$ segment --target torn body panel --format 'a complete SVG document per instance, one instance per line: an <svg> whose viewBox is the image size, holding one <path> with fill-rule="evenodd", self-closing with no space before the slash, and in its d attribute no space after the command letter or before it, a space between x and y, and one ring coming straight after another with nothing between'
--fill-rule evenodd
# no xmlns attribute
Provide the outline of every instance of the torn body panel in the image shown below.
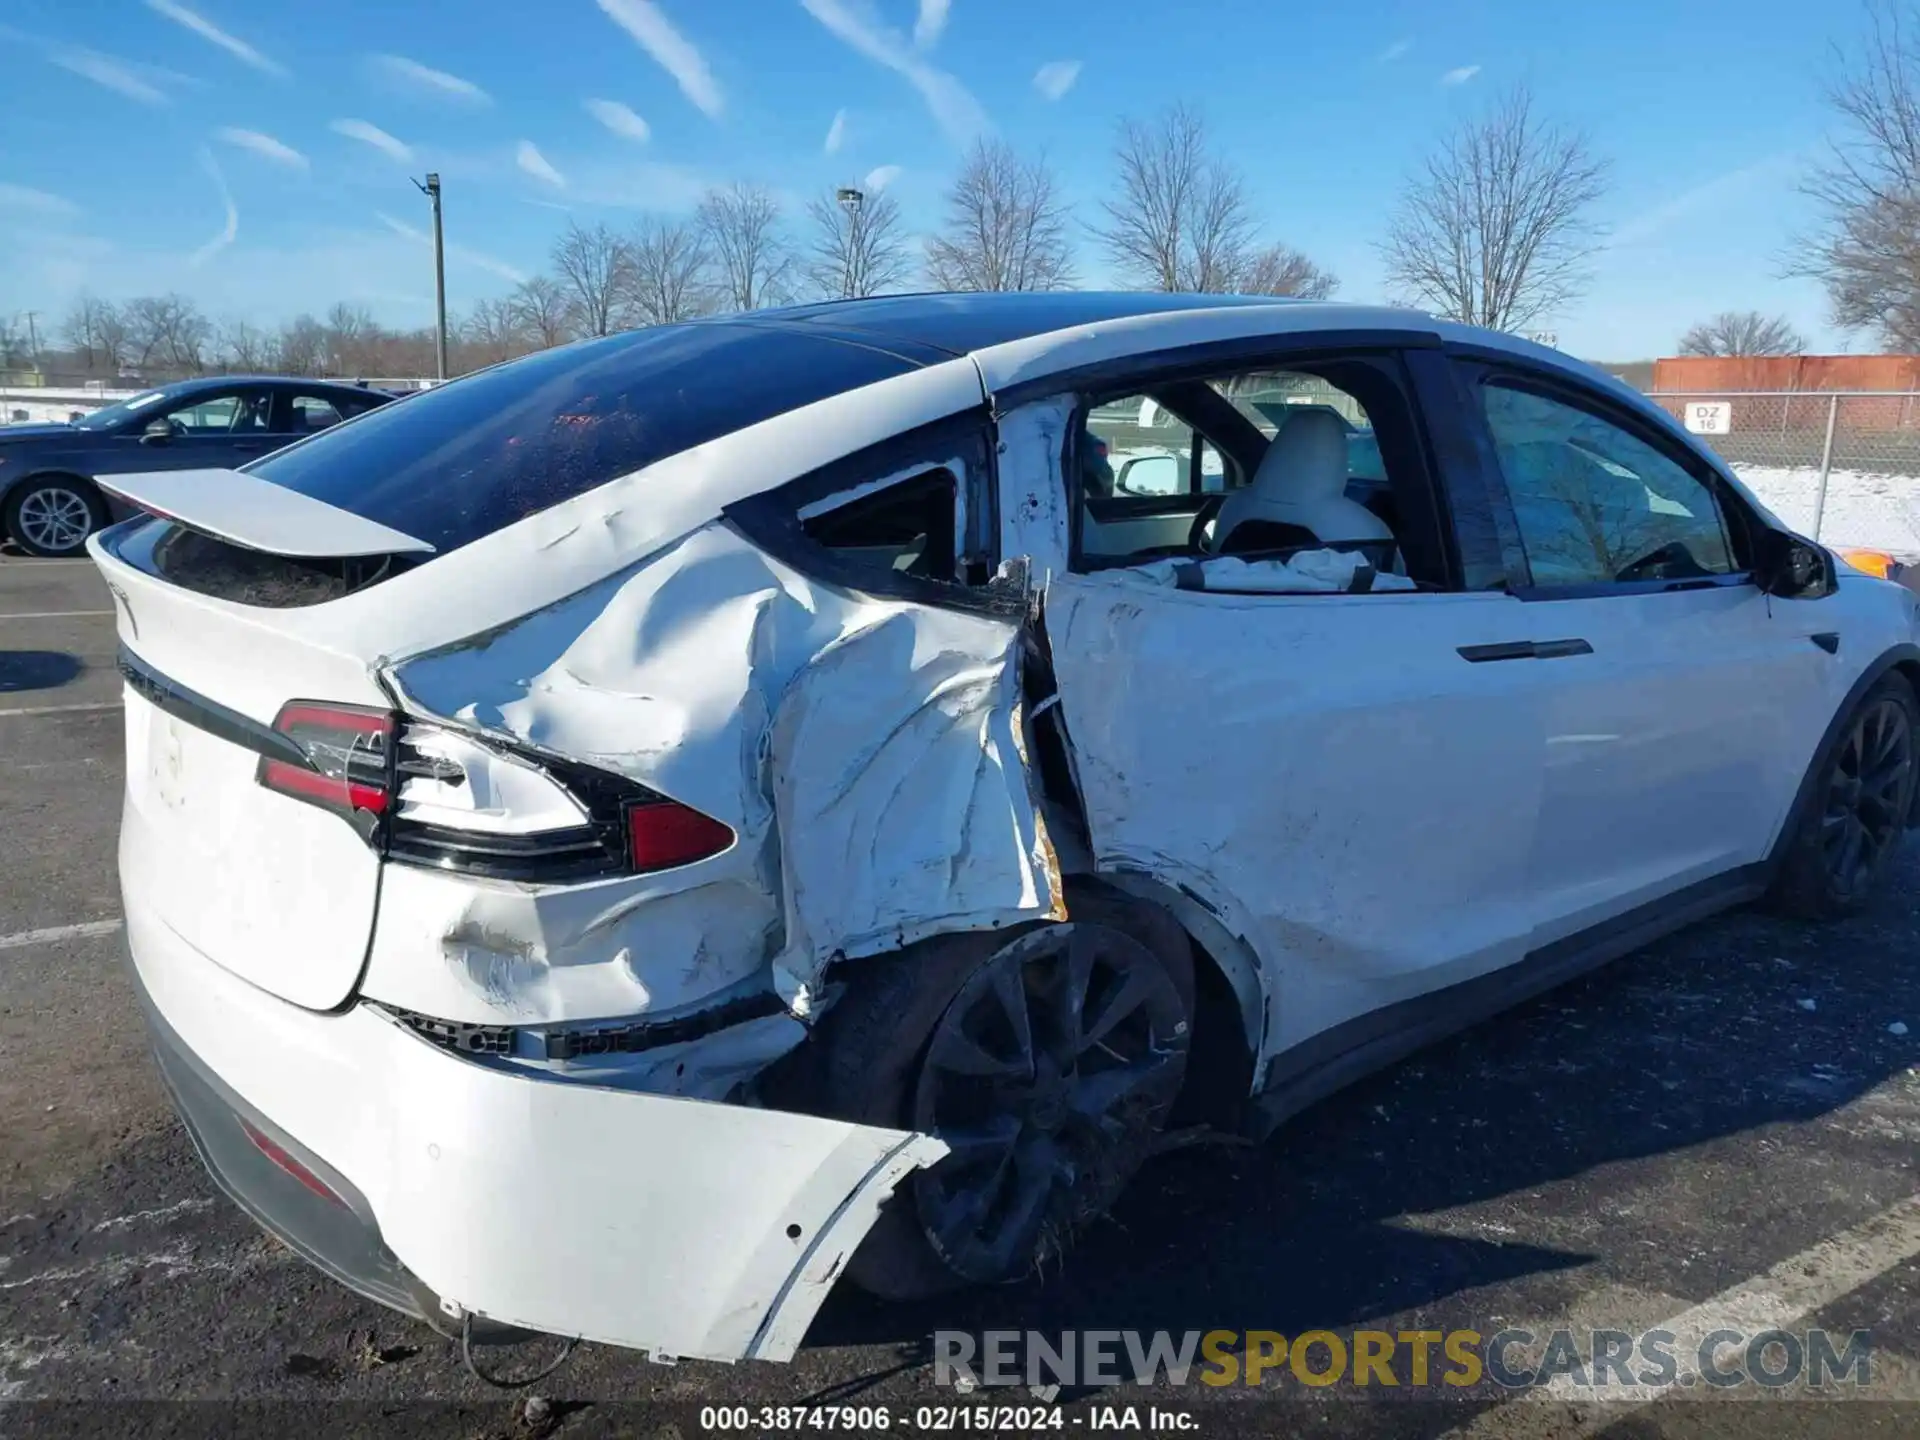
<svg viewBox="0 0 1920 1440"><path fill-rule="evenodd" d="M616 1018L675 1012L764 978L792 997L814 988L833 957L871 954L941 930L986 928L1061 912L1057 874L1027 774L1020 711L1018 621L860 595L813 581L765 554L725 523L710 524L649 561L491 634L396 664L387 677L411 713L623 776L725 823L738 838L726 852L677 869L562 888L478 882L393 866L362 994L428 1015L477 1024Z"/></svg>

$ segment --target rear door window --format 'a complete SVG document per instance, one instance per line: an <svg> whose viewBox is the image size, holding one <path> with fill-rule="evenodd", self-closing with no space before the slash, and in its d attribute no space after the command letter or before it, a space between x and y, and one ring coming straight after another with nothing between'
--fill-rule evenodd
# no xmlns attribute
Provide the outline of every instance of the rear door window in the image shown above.
<svg viewBox="0 0 1920 1440"><path fill-rule="evenodd" d="M723 323L700 323L635 331L549 350L381 407L354 424L337 426L248 467L251 472L429 543L444 553L681 451L801 406L907 372L915 364L879 349L853 346L808 333Z"/></svg>

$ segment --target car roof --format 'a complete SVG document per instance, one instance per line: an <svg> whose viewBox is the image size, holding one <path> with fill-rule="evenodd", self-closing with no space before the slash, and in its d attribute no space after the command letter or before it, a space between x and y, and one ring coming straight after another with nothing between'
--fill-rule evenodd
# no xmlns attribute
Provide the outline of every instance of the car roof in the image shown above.
<svg viewBox="0 0 1920 1440"><path fill-rule="evenodd" d="M1309 303L1288 298L1152 292L932 292L824 302L764 311L738 318L740 323L808 327L842 336L916 346L934 352L928 359L952 358L997 345L1105 321L1199 310L1260 305L1285 306Z"/></svg>
<svg viewBox="0 0 1920 1440"><path fill-rule="evenodd" d="M385 395L389 392L343 380L283 375L237 373L201 376L153 386L141 393L162 392L172 395L188 395L202 390L227 388L236 385L267 384L346 392L369 395Z"/></svg>

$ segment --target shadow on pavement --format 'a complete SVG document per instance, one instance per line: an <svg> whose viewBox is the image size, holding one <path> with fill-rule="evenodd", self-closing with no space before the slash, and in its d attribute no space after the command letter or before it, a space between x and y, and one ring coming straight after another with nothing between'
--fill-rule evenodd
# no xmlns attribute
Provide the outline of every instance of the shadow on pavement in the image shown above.
<svg viewBox="0 0 1920 1440"><path fill-rule="evenodd" d="M52 690L70 683L84 671L85 663L80 657L65 652L30 650L0 650L0 694L12 694L30 691Z"/></svg>

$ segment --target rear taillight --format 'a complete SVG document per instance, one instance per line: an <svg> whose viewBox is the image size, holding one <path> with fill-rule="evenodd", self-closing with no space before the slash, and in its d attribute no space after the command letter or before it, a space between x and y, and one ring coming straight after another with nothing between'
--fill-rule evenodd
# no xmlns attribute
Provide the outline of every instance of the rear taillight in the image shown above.
<svg viewBox="0 0 1920 1440"><path fill-rule="evenodd" d="M736 836L728 826L702 813L673 801L662 798L629 805L626 812L630 868L641 873L678 867L718 855L732 845Z"/></svg>
<svg viewBox="0 0 1920 1440"><path fill-rule="evenodd" d="M248 1121L241 1119L239 1123L246 1137L265 1158L314 1194L336 1205L344 1206L346 1202L310 1169L295 1158L283 1147Z"/></svg>
<svg viewBox="0 0 1920 1440"><path fill-rule="evenodd" d="M262 757L256 772L257 782L268 789L352 818L358 813L377 818L387 810L390 796L388 755L394 727L393 715L383 711L311 701L293 701L282 707L273 727L305 757L305 763L292 758Z"/></svg>

